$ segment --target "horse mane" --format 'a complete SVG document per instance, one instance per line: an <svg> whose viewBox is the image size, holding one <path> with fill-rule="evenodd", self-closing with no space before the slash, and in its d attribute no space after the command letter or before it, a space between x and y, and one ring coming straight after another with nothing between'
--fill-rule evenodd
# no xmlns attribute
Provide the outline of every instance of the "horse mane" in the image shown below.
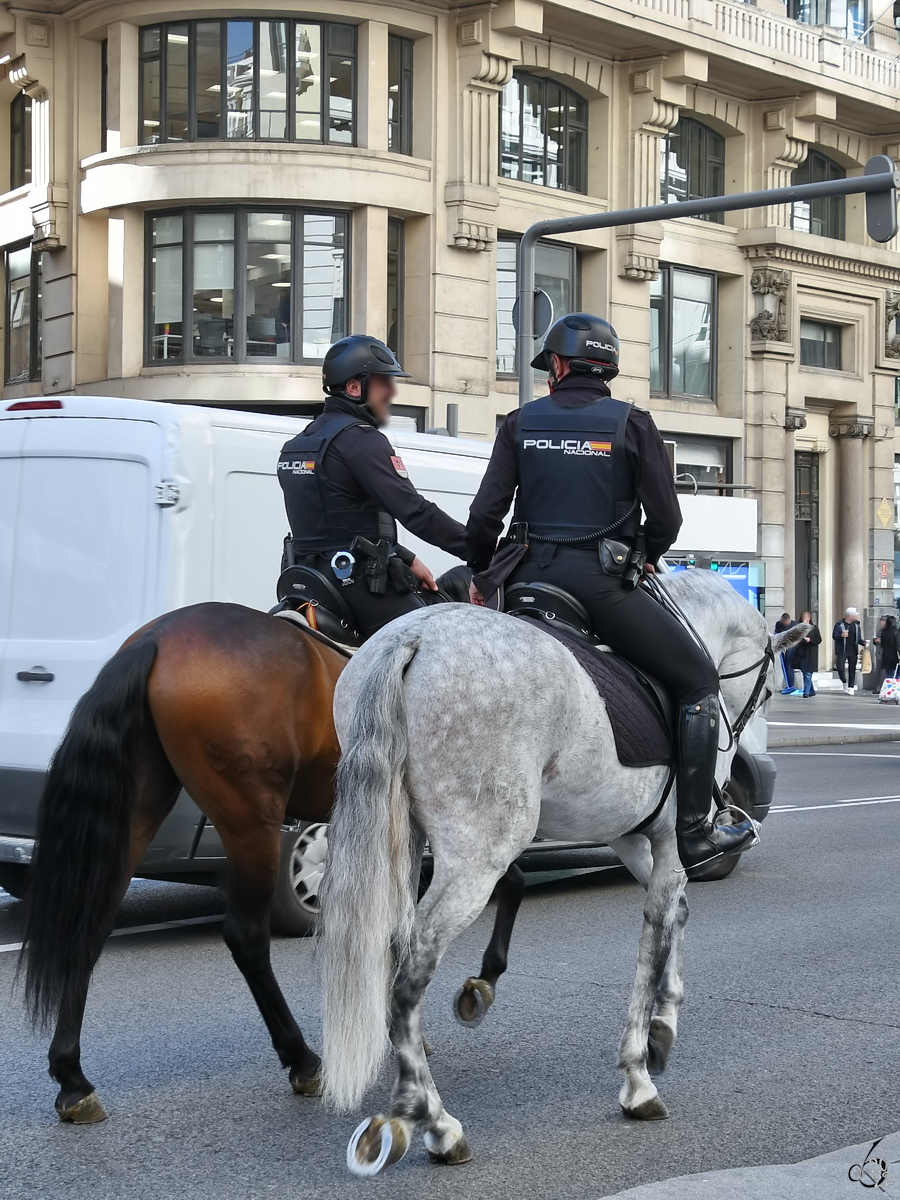
<svg viewBox="0 0 900 1200"><path fill-rule="evenodd" d="M768 627L764 615L737 592L725 578L713 571L697 568L678 572L660 572L655 577L681 607L685 607L688 616L703 628L704 636L708 637L714 631L724 634L730 626L732 636L742 635L754 640L765 639L768 635Z"/></svg>

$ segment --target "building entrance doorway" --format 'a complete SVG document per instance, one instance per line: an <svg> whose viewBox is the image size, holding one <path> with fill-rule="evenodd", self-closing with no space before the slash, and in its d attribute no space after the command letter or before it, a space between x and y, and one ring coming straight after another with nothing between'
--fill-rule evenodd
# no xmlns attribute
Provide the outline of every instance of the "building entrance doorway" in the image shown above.
<svg viewBox="0 0 900 1200"><path fill-rule="evenodd" d="M819 462L817 454L805 451L795 453L794 507L795 533L795 597L796 611L791 615L797 620L803 611L810 611L814 622L818 622L819 586Z"/></svg>

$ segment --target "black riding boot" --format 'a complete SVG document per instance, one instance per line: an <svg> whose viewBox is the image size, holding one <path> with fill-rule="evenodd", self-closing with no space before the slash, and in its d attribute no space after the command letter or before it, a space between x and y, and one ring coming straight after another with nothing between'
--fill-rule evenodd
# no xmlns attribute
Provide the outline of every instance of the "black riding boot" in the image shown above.
<svg viewBox="0 0 900 1200"><path fill-rule="evenodd" d="M681 706L679 714L676 830L678 851L683 866L686 870L725 854L738 853L748 848L756 840L756 832L751 820L732 825L713 824L709 817L713 794L717 758L719 727L719 705L716 695L710 695L699 702Z"/></svg>

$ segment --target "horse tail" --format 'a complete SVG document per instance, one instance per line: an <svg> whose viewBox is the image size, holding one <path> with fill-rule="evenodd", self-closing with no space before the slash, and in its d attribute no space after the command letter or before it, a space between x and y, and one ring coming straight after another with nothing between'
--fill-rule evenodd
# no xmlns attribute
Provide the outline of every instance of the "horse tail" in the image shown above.
<svg viewBox="0 0 900 1200"><path fill-rule="evenodd" d="M334 812L329 830L329 851L322 893L323 921L320 934L323 992L324 1051L323 1056L324 1096L337 1110L354 1108L379 1070L388 1049L390 992L394 977L407 958L415 904L411 875L410 805L404 778L407 753L407 727L403 686L404 673L419 648L419 632L401 628L394 636L384 636L363 678L351 711L337 774Z"/></svg>
<svg viewBox="0 0 900 1200"><path fill-rule="evenodd" d="M110 915L126 870L132 804L136 788L133 765L136 742L147 716L146 685L157 654L157 640L149 633L118 652L102 669L74 710L67 731L52 759L39 808L36 851L26 895L25 927L19 969L24 968L26 1002L35 1025L47 1026L69 993L85 988L108 931Z"/></svg>

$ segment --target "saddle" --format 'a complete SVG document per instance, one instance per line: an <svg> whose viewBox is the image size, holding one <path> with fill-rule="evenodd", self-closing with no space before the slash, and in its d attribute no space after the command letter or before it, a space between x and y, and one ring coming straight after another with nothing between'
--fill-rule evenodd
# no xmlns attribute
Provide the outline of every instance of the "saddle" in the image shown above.
<svg viewBox="0 0 900 1200"><path fill-rule="evenodd" d="M612 727L619 761L625 766L642 767L673 764L675 737L674 723L675 707L672 697L660 682L640 671L621 656L603 647L601 638L594 629L588 612L578 600L562 589L547 583L519 583L506 588L503 607L508 614L536 623L568 649L588 675L605 703Z"/></svg>
<svg viewBox="0 0 900 1200"><path fill-rule="evenodd" d="M271 612L272 616L286 610L300 613L312 629L341 644L352 647L359 647L362 643L361 635L355 624L352 612L341 596L339 591L321 572L306 564L287 566L278 580L276 595L279 602Z"/></svg>

